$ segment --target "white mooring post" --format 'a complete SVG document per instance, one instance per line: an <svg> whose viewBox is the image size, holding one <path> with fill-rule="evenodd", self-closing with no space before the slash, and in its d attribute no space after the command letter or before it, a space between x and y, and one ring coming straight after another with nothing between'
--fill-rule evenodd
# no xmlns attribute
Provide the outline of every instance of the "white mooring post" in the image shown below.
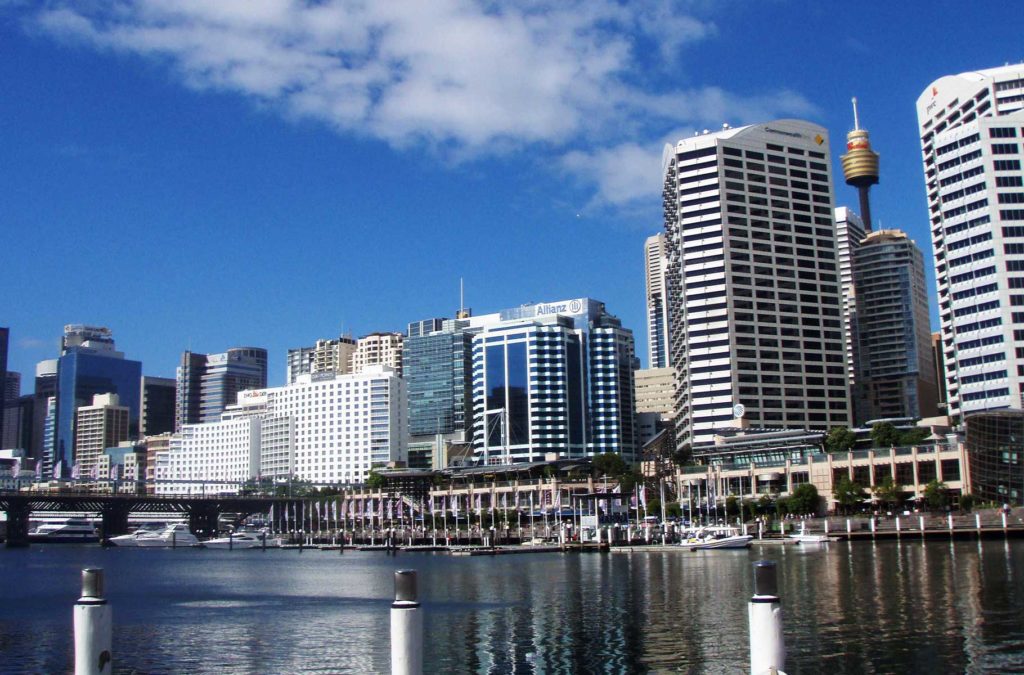
<svg viewBox="0 0 1024 675"><path fill-rule="evenodd" d="M768 673L777 673L781 675L785 665L785 649L782 626L781 604L777 588L777 573L775 561L760 560L754 563L754 594L748 604L750 647L750 666L752 675L760 675Z"/></svg>
<svg viewBox="0 0 1024 675"><path fill-rule="evenodd" d="M111 643L112 639L112 608L103 597L103 570L96 568L82 569L82 594L74 606L73 613L75 655L75 675L104 675L112 673Z"/></svg>
<svg viewBox="0 0 1024 675"><path fill-rule="evenodd" d="M952 532L954 528L954 524L952 512L947 515L948 529Z"/></svg>
<svg viewBox="0 0 1024 675"><path fill-rule="evenodd" d="M978 531L979 537L980 535L981 529L981 525L980 514L975 513L975 518L976 530Z"/></svg>
<svg viewBox="0 0 1024 675"><path fill-rule="evenodd" d="M421 606L418 601L417 574L416 570L397 570L395 574L395 599L391 607L390 625L391 635L391 671L393 675L421 675L423 671L423 618Z"/></svg>
<svg viewBox="0 0 1024 675"><path fill-rule="evenodd" d="M851 521L848 517L846 520L846 531L847 535L850 535L852 530L851 523Z"/></svg>

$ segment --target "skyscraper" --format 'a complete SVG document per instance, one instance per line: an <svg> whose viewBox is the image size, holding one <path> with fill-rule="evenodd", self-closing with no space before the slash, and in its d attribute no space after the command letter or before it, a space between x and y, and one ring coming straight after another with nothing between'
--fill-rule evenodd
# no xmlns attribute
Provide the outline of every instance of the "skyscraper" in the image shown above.
<svg viewBox="0 0 1024 675"><path fill-rule="evenodd" d="M409 414L409 431L412 436L428 436L460 433L464 434L472 425L472 399L470 378L472 371L472 334L464 330L466 321L445 320L437 323L416 322L410 325L410 337L406 338L403 345L404 378L408 384Z"/></svg>
<svg viewBox="0 0 1024 675"><path fill-rule="evenodd" d="M141 398L140 431L141 436L150 436L173 432L175 420L176 394L176 379L147 376L142 376L141 381Z"/></svg>
<svg viewBox="0 0 1024 675"><path fill-rule="evenodd" d="M65 327L62 343L64 351L57 361L55 445L52 454L53 463L62 462L64 469L69 469L75 458L75 448L77 409L84 405L90 405L97 394L116 394L122 406L128 409L128 437L137 436L139 429L141 362L124 359L124 354L116 350L111 331L105 327L72 324Z"/></svg>
<svg viewBox="0 0 1024 675"><path fill-rule="evenodd" d="M288 358L286 383L295 382L299 374L345 374L351 372L351 359L356 347L356 342L352 337L343 335L336 339L330 340L326 339L318 340L313 347L303 347L288 350Z"/></svg>
<svg viewBox="0 0 1024 675"><path fill-rule="evenodd" d="M396 370L401 377L403 371L402 364L403 334L399 333L378 332L367 335L358 339L356 343L356 350L352 353L350 372L356 374L361 372L366 367L372 365L384 365Z"/></svg>
<svg viewBox="0 0 1024 675"><path fill-rule="evenodd" d="M627 461L634 461L638 445L633 374L637 367L632 334L597 301L585 298L549 303L528 304L491 315L472 317L473 345L473 444L475 457L486 463L542 461L547 453L556 453L562 457L580 457L607 452L622 454Z"/></svg>
<svg viewBox="0 0 1024 675"><path fill-rule="evenodd" d="M861 424L874 419L931 417L936 416L938 395L932 351L927 289L925 283L923 257L920 250L906 234L898 230L878 230L866 236L855 254L854 262L859 346L859 368L856 397L863 402L862 418L856 421Z"/></svg>
<svg viewBox="0 0 1024 675"><path fill-rule="evenodd" d="M1014 65L938 78L916 100L935 266L949 414L958 421L971 412L1002 408L1021 408L1024 385L1024 171L1020 165L1024 132L1024 65Z"/></svg>
<svg viewBox="0 0 1024 675"><path fill-rule="evenodd" d="M666 251L666 238L664 232L647 238L645 246L646 296L648 339L648 368L666 368L670 363L668 332L669 316L665 293L666 285L666 274L668 262Z"/></svg>
<svg viewBox="0 0 1024 675"><path fill-rule="evenodd" d="M218 354L202 354L185 351L176 374L177 379L175 428L178 432L183 425L218 421L226 406L234 404L240 391L267 388L267 353L265 349L254 347L237 347Z"/></svg>
<svg viewBox="0 0 1024 675"><path fill-rule="evenodd" d="M855 421L865 419L859 410L860 403L854 393L857 385L859 356L856 291L854 283L854 257L866 233L862 222L858 215L846 207L837 207L834 211L837 235L838 255L843 297L842 303L844 318L844 339L848 371L849 386L851 393L852 416Z"/></svg>
<svg viewBox="0 0 1024 675"><path fill-rule="evenodd" d="M128 440L129 409L119 404L119 397L115 394L99 394L94 396L90 405L79 406L76 412L76 459L83 478L107 478L97 473L99 457L103 454L104 449L116 446L120 442Z"/></svg>
<svg viewBox="0 0 1024 675"><path fill-rule="evenodd" d="M677 449L699 455L709 452L717 429L736 426L822 428L850 424L837 244L833 210L827 131L817 125L797 120L783 120L694 136L665 147L663 203L668 257L667 290L670 318L669 350L677 376L675 415Z"/></svg>

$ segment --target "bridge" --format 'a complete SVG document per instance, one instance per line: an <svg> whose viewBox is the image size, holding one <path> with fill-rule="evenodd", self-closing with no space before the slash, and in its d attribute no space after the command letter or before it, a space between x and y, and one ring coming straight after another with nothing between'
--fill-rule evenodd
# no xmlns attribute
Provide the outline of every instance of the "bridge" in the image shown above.
<svg viewBox="0 0 1024 675"><path fill-rule="evenodd" d="M101 518L101 540L127 533L129 516L133 513L177 513L188 518L190 528L199 538L217 536L219 516L223 513L231 513L242 519L253 514L266 513L274 506L277 514L288 508L300 517L305 512L303 499L295 497L221 495L217 496L124 494L101 494L58 492L0 491L0 509L7 513L6 547L20 547L29 545L29 520L32 513L76 512L99 513Z"/></svg>

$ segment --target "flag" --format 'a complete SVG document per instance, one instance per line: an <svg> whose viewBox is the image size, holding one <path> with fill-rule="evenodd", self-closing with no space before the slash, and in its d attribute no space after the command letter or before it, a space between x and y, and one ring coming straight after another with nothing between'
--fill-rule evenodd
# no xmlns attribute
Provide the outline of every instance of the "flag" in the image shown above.
<svg viewBox="0 0 1024 675"><path fill-rule="evenodd" d="M21 462L20 458L15 458L14 463L12 467L12 476L16 478L19 475L21 467Z"/></svg>
<svg viewBox="0 0 1024 675"><path fill-rule="evenodd" d="M38 481L42 479L42 459L36 461L35 475L35 479Z"/></svg>
<svg viewBox="0 0 1024 675"><path fill-rule="evenodd" d="M503 493L502 495L501 504L502 509L507 509L507 493Z"/></svg>
<svg viewBox="0 0 1024 675"><path fill-rule="evenodd" d="M74 481L80 478L80 466L77 461L72 466L71 477Z"/></svg>
<svg viewBox="0 0 1024 675"><path fill-rule="evenodd" d="M476 494L475 509L477 515L480 515L482 511L482 494Z"/></svg>
<svg viewBox="0 0 1024 675"><path fill-rule="evenodd" d="M459 512L459 504L460 498L455 494L452 498L452 510L453 514L457 519Z"/></svg>
<svg viewBox="0 0 1024 675"><path fill-rule="evenodd" d="M118 480L118 464L112 464L110 470L109 478L112 480Z"/></svg>

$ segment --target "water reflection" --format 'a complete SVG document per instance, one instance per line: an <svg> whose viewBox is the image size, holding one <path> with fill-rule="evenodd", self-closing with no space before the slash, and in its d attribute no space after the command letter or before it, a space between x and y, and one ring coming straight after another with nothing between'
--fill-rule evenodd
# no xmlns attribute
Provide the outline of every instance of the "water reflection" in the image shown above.
<svg viewBox="0 0 1024 675"><path fill-rule="evenodd" d="M0 609L0 650L13 671L62 672L72 662L68 619L81 567L95 565L107 568L109 596L115 609L117 672L388 672L388 610L395 568L419 568L426 613L426 661L431 672L738 672L748 665L746 603L752 591L751 562L765 557L778 561L790 673L933 672L1024 672L1024 593L1016 572L1024 561L1024 541L927 541L907 537L901 542L833 543L823 547L755 547L751 550L583 555L537 554L519 556L458 558L428 554L335 554L314 551L222 552L115 550L61 548L0 551L0 576L24 582L10 585Z"/></svg>

